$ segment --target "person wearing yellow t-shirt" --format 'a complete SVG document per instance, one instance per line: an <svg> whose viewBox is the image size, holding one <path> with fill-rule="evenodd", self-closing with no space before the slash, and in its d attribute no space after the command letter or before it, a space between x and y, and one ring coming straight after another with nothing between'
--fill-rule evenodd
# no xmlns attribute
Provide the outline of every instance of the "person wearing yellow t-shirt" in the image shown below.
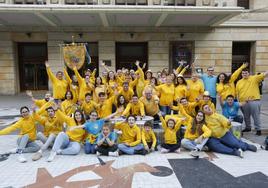
<svg viewBox="0 0 268 188"><path fill-rule="evenodd" d="M37 113L34 111L33 115L37 122L44 126L44 132L38 132L37 135L37 139L41 141L43 144L40 150L33 155L32 158L33 161L39 160L42 156L45 150L46 151L47 150L49 146L51 146L54 142L58 133L63 131L63 124L64 122L55 116L55 112L51 105L47 109L46 107L47 117L43 116L41 116Z"/></svg>
<svg viewBox="0 0 268 188"><path fill-rule="evenodd" d="M150 152L157 151L157 147L156 147L157 142L155 134L152 129L152 123L150 121L146 121L148 122L145 122L144 126L141 131L142 141L143 144L145 149L148 153Z"/></svg>
<svg viewBox="0 0 268 188"><path fill-rule="evenodd" d="M70 90L68 90L65 95L65 99L61 104L61 109L66 115L71 116L69 115L73 114L77 107L76 103L77 99L77 97L72 94L74 93L70 91Z"/></svg>
<svg viewBox="0 0 268 188"><path fill-rule="evenodd" d="M48 102L49 102L50 98L51 98L51 94L50 92L46 92L44 99L35 99L33 96L32 92L28 90L29 91L26 91L27 96L31 97L31 99L38 108L40 108Z"/></svg>
<svg viewBox="0 0 268 188"><path fill-rule="evenodd" d="M68 84L66 80L64 79L63 78L63 72L59 71L56 74L56 76L53 74L50 68L50 66L47 61L45 64L47 72L49 79L52 83L53 93L53 97L56 101L59 100L63 100L66 92L67 90Z"/></svg>
<svg viewBox="0 0 268 188"><path fill-rule="evenodd" d="M18 161L22 163L27 162L27 160L22 153L32 153L37 152L40 148L40 146L35 142L36 138L36 128L34 116L30 115L30 111L28 107L24 106L20 108L20 110L21 118L15 123L10 126L0 130L0 135L5 135L10 133L18 129L20 130L20 135L17 141L17 143L18 147L8 152L9 153L17 153L19 154L18 159Z"/></svg>
<svg viewBox="0 0 268 188"><path fill-rule="evenodd" d="M127 82L123 82L123 87L119 92L119 94L124 96L127 103L131 100L133 95L134 95L134 91L129 87L129 83Z"/></svg>
<svg viewBox="0 0 268 188"><path fill-rule="evenodd" d="M261 97L259 89L259 83L268 75L268 71L264 73L256 75L250 76L249 71L248 69L244 69L243 71L242 69L242 79L241 79L237 82L236 89L237 98L239 102L243 102L248 101L245 105L241 107L241 110L243 114L246 126L243 132L250 132L251 130L251 119L250 121L251 116L253 117L255 129L257 130L256 135L261 135L261 126L260 115L261 103L260 101Z"/></svg>
<svg viewBox="0 0 268 188"><path fill-rule="evenodd" d="M67 131L65 132L60 132L57 136L55 140L51 151L49 156L47 160L48 162L52 162L54 159L56 155L61 155L59 154L66 155L77 155L80 151L81 147L80 143L84 140L85 134L85 130L81 129L70 130L70 127L75 126L83 125L85 122L84 114L81 110L77 110L74 112L74 116L73 118L66 115L58 109L60 107L55 104L54 104L53 108L56 112L56 117L60 119L67 124Z"/></svg>
<svg viewBox="0 0 268 188"><path fill-rule="evenodd" d="M211 99L211 97L209 91L205 91L203 95L203 99L199 100L198 104L199 103L198 107L199 105L199 109L202 109L202 106L206 104L208 104L213 111L213 112L217 112L216 111L214 104Z"/></svg>
<svg viewBox="0 0 268 188"><path fill-rule="evenodd" d="M187 102L189 101L185 98L181 98L179 101L180 105L181 103L183 107L187 114L193 117L197 116L196 115L196 108L199 104L199 103L198 99L196 102ZM179 106L172 106L172 110L179 111ZM179 114L180 116L180 111Z"/></svg>
<svg viewBox="0 0 268 188"><path fill-rule="evenodd" d="M114 129L118 130L122 132L122 135L120 135L120 139L121 143L117 145L120 152L120 154L124 154L124 153L129 155L138 154L144 155L147 153L142 143L141 142L141 133L140 129L136 124L136 120L135 116L131 115L129 115L126 120L126 122L120 122L116 123Z"/></svg>
<svg viewBox="0 0 268 188"><path fill-rule="evenodd" d="M202 111L198 111L196 116L194 118L188 115L181 104L179 104L179 110L182 115L187 119L188 124L185 131L184 137L181 142L182 147L186 149L191 151L190 155L194 157L199 157L199 153L207 142L209 138L211 135L211 130L206 126L205 121L205 115Z"/></svg>
<svg viewBox="0 0 268 188"><path fill-rule="evenodd" d="M256 152L257 150L256 146L248 144L247 143L237 139L230 130L229 130L231 126L231 122L226 118L222 115L214 112L213 111L209 106L209 105L205 104L202 108L202 109L205 114L205 119L207 127L211 130L211 136L208 141L207 145L212 151L225 154L234 155L243 158L243 151L249 150L250 151Z"/></svg>
<svg viewBox="0 0 268 188"><path fill-rule="evenodd" d="M97 110L98 108L98 104L94 101L92 99L92 94L90 93L86 93L85 96L85 100L82 102L81 107L81 108L85 115L86 120L87 119L89 118L89 114L94 110Z"/></svg>
<svg viewBox="0 0 268 188"><path fill-rule="evenodd" d="M187 83L186 81L182 75L178 75L177 78L177 83L175 89L174 99L173 100L178 102L178 100L182 99L180 98L184 98L188 97L189 93L188 94Z"/></svg>
<svg viewBox="0 0 268 188"><path fill-rule="evenodd" d="M199 79L197 74L193 73L192 76L191 80L187 80L188 88L187 86L189 95L188 97L188 101L191 102L193 102L197 99L195 98L200 98L202 95L204 91L204 86L203 81Z"/></svg>
<svg viewBox="0 0 268 188"><path fill-rule="evenodd" d="M144 97L143 95L140 99L140 101L143 103L145 111L145 114L149 116L153 116L155 121L157 118L159 121L159 118L157 114L159 111L159 99L155 94L154 96L151 88L146 88L144 92Z"/></svg>
<svg viewBox="0 0 268 188"><path fill-rule="evenodd" d="M100 118L103 118L109 116L111 113L112 115L112 107L115 102L115 100L117 96L117 94L107 99L107 97L105 93L104 92L100 92L99 95L98 107L97 111Z"/></svg>
<svg viewBox="0 0 268 188"><path fill-rule="evenodd" d="M170 104L173 104L173 100L175 93L175 89L174 85L172 81L172 77L171 76L167 76L167 78L166 83L158 86L156 86L156 90L159 92L160 96L160 100L159 105L160 105L160 109L163 113L163 115L169 114L171 113Z"/></svg>
<svg viewBox="0 0 268 188"><path fill-rule="evenodd" d="M138 116L145 116L144 106L142 102L140 101L139 100L137 95L133 95L132 99L128 104L126 108L122 114L122 116L127 116L131 114L131 115Z"/></svg>
<svg viewBox="0 0 268 188"><path fill-rule="evenodd" d="M167 153L172 152L179 153L180 151L180 142L178 142L177 136L177 132L180 128L182 124L182 120L180 119L177 120L177 123L174 118L169 118L166 122L164 119L160 110L158 114L159 115L162 125L163 130L164 128L164 143L161 144L161 153Z"/></svg>

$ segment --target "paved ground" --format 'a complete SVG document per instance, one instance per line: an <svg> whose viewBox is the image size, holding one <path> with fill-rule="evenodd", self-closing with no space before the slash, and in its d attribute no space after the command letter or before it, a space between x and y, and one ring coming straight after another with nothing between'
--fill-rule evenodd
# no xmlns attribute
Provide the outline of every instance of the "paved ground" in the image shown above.
<svg viewBox="0 0 268 188"><path fill-rule="evenodd" d="M217 187L236 188L249 187L268 188L268 152L260 149L259 143L263 142L265 136L257 137L254 132L244 135L243 139L248 142L254 144L259 148L257 153L245 152L243 160L237 157L213 153L202 153L201 159L196 160L189 156L189 152L183 151L179 154L161 154L157 152L144 156L120 156L119 158L107 157L102 156L98 158L94 155L86 155L82 150L78 156L56 156L55 160L51 163L45 162L49 153L47 151L41 160L36 162L31 161L32 154L26 154L28 162L23 164L19 163L16 155L11 155L7 159L0 162L0 188L5 187L38 187L42 188L59 187L114 187L127 188L132 187L136 188L145 187L163 187L174 188L181 187L185 188L200 187L204 188L211 187ZM19 106L26 105L30 106L31 102L23 93L17 96L0 96L0 129L4 127L9 123L14 121L14 117L18 115ZM13 134L0 137L0 154L15 147L17 136ZM264 95L261 118L264 130L268 130L268 95ZM43 93L36 95L41 97Z"/></svg>

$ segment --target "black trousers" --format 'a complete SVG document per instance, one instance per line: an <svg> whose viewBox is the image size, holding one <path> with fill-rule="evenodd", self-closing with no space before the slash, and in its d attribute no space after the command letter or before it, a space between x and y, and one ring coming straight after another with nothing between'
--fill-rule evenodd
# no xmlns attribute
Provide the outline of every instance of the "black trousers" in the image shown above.
<svg viewBox="0 0 268 188"><path fill-rule="evenodd" d="M105 145L97 146L96 150L103 155L109 156L108 155L109 152L113 152L117 150L117 145L115 144L112 146Z"/></svg>
<svg viewBox="0 0 268 188"><path fill-rule="evenodd" d="M169 150L171 152L173 152L180 148L180 143L174 144L165 144L165 143L160 146L162 147Z"/></svg>
<svg viewBox="0 0 268 188"><path fill-rule="evenodd" d="M151 148L153 143L154 142L147 142L148 147ZM158 151L157 147L157 143L154 149L156 151Z"/></svg>

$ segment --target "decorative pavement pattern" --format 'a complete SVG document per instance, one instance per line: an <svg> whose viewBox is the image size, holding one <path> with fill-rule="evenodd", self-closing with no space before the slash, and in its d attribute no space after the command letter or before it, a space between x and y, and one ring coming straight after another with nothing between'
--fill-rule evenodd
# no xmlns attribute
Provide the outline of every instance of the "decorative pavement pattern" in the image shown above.
<svg viewBox="0 0 268 188"><path fill-rule="evenodd" d="M1 159L0 166L0 187L52 188L57 187L71 188L104 187L127 188L131 187L136 188L177 188L181 187L186 188L200 187L209 188L221 187L232 188L252 187L257 188L268 188L268 152L260 149L257 153L245 152L245 158L241 159L237 157L212 153L202 153L200 159L194 159L189 156L189 152L183 151L179 154L172 153L168 154L161 154L157 152L144 156L135 155L133 156L121 156L117 158L113 157L91 155L87 155L82 151L78 156L64 156L58 155L53 162L49 163L45 161L50 153L45 153L43 158L35 162L31 161L32 154L24 154L29 161L26 163L18 163L16 155L11 155ZM17 135L8 135L6 136L1 136L0 143L0 153L10 150L16 146Z"/></svg>

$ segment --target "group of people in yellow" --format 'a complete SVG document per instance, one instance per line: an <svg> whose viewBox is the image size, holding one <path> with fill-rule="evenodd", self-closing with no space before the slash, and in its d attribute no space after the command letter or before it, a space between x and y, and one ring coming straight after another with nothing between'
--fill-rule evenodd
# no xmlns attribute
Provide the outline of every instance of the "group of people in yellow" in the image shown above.
<svg viewBox="0 0 268 188"><path fill-rule="evenodd" d="M249 150L254 152L258 151L256 146L246 143L235 137L230 129L232 120L236 120L237 105L242 108L243 115L253 116L256 130L260 131L260 124L256 111L252 110L258 107L260 98L259 84L267 74L267 72L258 75L250 76L245 63L229 77L224 72L215 77L213 67L209 67L207 74L201 75L193 71L191 79L186 80L183 76L188 67L181 65L170 74L166 68L156 76L148 69L145 73L137 60L136 64L137 70L120 69L115 72L111 71L106 65L102 63L104 70L101 77L96 77L96 71L87 70L82 77L74 65L72 70L74 74L70 77L66 69L62 72L58 71L54 76L47 61L46 63L47 73L53 89L53 97L48 92L42 100L35 99L29 90L26 94L31 97L34 104L31 114L28 106L21 107L20 112L22 117L14 124L0 131L0 135L7 134L17 129L21 131L17 143L18 147L10 151L10 153L17 153L19 162L27 162L27 160L22 153L33 153L32 160L39 160L50 147L52 148L46 161L52 162L56 155L78 155L83 144L86 154L117 156L123 154L139 154L144 155L160 148L161 153L175 152L179 153L181 147L191 151L191 156L198 157L199 152L206 147L213 151L243 157L243 151ZM153 116L153 121L146 121L142 127L136 124L137 117L141 119L146 116ZM163 140L157 139L153 129L160 125L162 126L163 134ZM216 92L219 97L223 111L223 115L216 112L216 103L215 96ZM124 121L112 124L110 120L118 117L125 117ZM245 119L246 127L244 131L251 129L249 121ZM44 126L42 131L37 133L37 124ZM242 77L235 86L235 82L242 72ZM42 145L36 143L36 140L40 140ZM156 146L161 142L161 147ZM192 69L196 70L193 64Z"/></svg>

